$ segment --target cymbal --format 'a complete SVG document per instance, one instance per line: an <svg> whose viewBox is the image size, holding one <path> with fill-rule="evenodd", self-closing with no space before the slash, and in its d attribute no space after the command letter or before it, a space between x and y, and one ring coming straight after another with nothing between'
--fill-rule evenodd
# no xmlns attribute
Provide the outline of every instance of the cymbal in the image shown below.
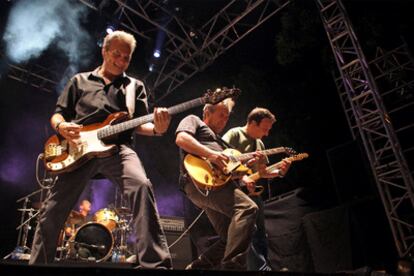
<svg viewBox="0 0 414 276"><path fill-rule="evenodd" d="M69 215L66 221L66 223L73 224L79 224L84 222L85 218L83 215L76 211L72 210Z"/></svg>

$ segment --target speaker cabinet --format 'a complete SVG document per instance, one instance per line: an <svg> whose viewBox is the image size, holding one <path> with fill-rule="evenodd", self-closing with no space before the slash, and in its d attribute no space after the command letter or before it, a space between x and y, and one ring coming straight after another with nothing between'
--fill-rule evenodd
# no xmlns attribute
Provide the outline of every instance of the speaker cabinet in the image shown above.
<svg viewBox="0 0 414 276"><path fill-rule="evenodd" d="M181 236L184 231L184 219L180 217L161 217L161 225L165 232L173 263L174 269L183 269L192 261L191 246L190 239L188 234L184 235L178 242L173 245L174 242Z"/></svg>

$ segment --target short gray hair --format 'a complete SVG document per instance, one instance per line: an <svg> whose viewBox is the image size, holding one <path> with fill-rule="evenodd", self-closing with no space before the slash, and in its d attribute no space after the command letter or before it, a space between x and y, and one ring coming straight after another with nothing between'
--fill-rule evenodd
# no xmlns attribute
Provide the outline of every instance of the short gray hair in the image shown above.
<svg viewBox="0 0 414 276"><path fill-rule="evenodd" d="M117 30L107 35L104 39L103 44L103 48L106 50L108 50L112 40L117 39L125 42L129 44L131 49L131 53L134 52L134 51L136 47L136 41L133 35L124 31L121 31Z"/></svg>
<svg viewBox="0 0 414 276"><path fill-rule="evenodd" d="M207 111L211 113L215 111L217 105L221 104L225 105L228 109L229 112L231 112L235 104L235 102L233 98L227 98L222 101L214 105L212 104L205 104L204 108L203 109L203 119L205 119Z"/></svg>

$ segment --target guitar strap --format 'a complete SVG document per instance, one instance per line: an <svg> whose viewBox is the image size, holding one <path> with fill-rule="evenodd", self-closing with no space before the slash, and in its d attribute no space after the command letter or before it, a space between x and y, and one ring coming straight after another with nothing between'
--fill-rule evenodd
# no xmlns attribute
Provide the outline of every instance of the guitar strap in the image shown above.
<svg viewBox="0 0 414 276"><path fill-rule="evenodd" d="M222 138L220 135L216 134L216 141L222 146L226 149L229 148L234 148L231 145L224 140Z"/></svg>
<svg viewBox="0 0 414 276"><path fill-rule="evenodd" d="M136 95L136 91L138 90L145 93L145 87L143 82L134 78L128 78L130 81L128 85L126 86L124 90L126 103L126 108L127 106L129 116L132 118L135 112Z"/></svg>

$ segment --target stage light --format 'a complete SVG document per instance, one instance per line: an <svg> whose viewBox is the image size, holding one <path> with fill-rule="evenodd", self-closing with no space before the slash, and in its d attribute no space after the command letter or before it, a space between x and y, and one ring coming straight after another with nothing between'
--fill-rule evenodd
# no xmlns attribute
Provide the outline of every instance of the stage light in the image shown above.
<svg viewBox="0 0 414 276"><path fill-rule="evenodd" d="M151 72L155 71L154 70L154 64L150 64L149 68L147 69Z"/></svg>
<svg viewBox="0 0 414 276"><path fill-rule="evenodd" d="M115 26L111 25L108 25L106 28L106 33L109 34L115 31L116 30Z"/></svg>
<svg viewBox="0 0 414 276"><path fill-rule="evenodd" d="M190 30L189 34L190 38L194 40L194 41L197 40L198 40L199 36L197 31L195 30Z"/></svg>
<svg viewBox="0 0 414 276"><path fill-rule="evenodd" d="M160 58L161 54L160 50L155 50L153 54L154 57L156 58Z"/></svg>

